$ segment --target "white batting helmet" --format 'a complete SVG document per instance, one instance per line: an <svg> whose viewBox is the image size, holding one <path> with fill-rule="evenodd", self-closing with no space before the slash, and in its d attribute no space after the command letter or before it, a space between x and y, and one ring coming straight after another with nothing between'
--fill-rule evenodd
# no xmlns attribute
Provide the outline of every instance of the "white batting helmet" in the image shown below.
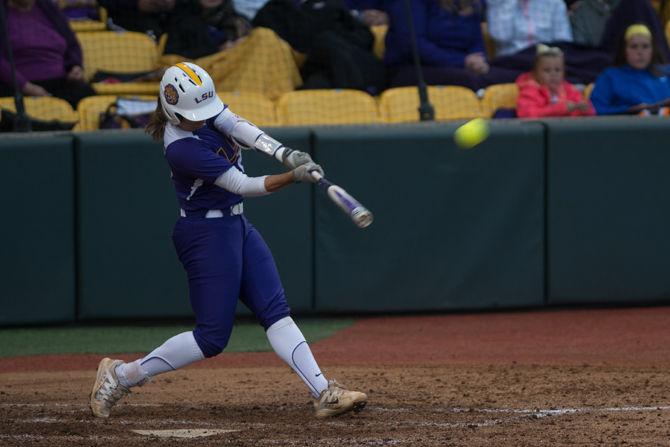
<svg viewBox="0 0 670 447"><path fill-rule="evenodd" d="M224 109L224 104L217 95L212 79L206 71L197 65L189 62L181 62L167 69L162 78L160 86L160 99L162 107L170 123L177 124L181 121L179 116L191 121L203 121L215 116Z"/></svg>

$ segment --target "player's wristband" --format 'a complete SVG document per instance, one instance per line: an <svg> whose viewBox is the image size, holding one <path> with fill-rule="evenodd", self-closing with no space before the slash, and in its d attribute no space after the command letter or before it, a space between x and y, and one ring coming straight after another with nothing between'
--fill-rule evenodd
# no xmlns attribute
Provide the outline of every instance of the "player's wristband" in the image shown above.
<svg viewBox="0 0 670 447"><path fill-rule="evenodd" d="M283 146L281 143L264 133L259 135L254 144L255 149L268 155L277 157L278 152ZM281 158L278 158L279 161L282 161Z"/></svg>

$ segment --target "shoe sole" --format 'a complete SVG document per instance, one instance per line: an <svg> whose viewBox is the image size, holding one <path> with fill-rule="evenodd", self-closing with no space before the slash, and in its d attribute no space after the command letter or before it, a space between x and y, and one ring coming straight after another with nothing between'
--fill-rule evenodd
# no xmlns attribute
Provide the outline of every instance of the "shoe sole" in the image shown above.
<svg viewBox="0 0 670 447"><path fill-rule="evenodd" d="M358 413L364 409L367 403L367 399L362 401L354 402L352 405L352 407L338 412L331 412L324 414L317 414L316 417L318 419L325 419L335 417L351 412Z"/></svg>

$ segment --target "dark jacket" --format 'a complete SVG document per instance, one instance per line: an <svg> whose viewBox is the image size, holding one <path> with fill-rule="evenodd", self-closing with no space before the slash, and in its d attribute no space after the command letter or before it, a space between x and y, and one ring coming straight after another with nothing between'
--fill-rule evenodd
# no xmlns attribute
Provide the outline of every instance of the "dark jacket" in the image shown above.
<svg viewBox="0 0 670 447"><path fill-rule="evenodd" d="M304 82L302 88L349 88L363 90L376 95L385 87L385 74L382 62L376 58L372 51L374 36L368 27L353 16L351 12L341 0L309 0L299 3L292 0L271 0L256 14L252 25L270 28L297 50L308 55L301 71Z"/></svg>
<svg viewBox="0 0 670 447"><path fill-rule="evenodd" d="M164 30L169 34L165 52L169 54L176 54L193 59L205 56L218 52L221 45L228 41L234 41L246 34L249 27L247 20L235 13L232 0L224 0L223 4L213 10L204 11L197 1L178 4L168 20Z"/></svg>
<svg viewBox="0 0 670 447"><path fill-rule="evenodd" d="M309 53L315 39L320 33L329 32L337 35L352 44L360 48L371 50L374 41L374 37L368 27L354 17L342 1L338 0L307 0L299 4L292 0L270 0L257 14L252 22L254 26L260 26L270 28L297 50L304 53Z"/></svg>

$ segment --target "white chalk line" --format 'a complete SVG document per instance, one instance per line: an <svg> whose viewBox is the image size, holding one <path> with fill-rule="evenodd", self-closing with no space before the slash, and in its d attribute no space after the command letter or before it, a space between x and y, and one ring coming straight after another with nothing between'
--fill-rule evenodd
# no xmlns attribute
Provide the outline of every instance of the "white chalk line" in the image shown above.
<svg viewBox="0 0 670 447"><path fill-rule="evenodd" d="M670 405L651 406L594 407L558 408L554 407L545 409L533 408L479 408L459 407L433 408L429 411L433 413L456 414L488 414L507 415L508 417L499 417L476 422L412 422L413 426L449 428L459 428L488 427L508 422L530 418L537 419L554 416L559 416L575 414L647 412L670 411ZM215 424L204 421L176 420L165 419L155 420L135 420L117 419L116 422L122 425L187 425L212 426ZM383 407L369 406L367 411L415 413L424 411L421 409L406 407ZM2 407L74 407L87 408L87 405L71 404L26 404L19 403L15 404L0 404ZM24 420L29 423L43 423L48 424L65 422L69 420L53 417L41 417ZM140 407L150 407L163 406L160 404L129 404L124 405ZM332 420L331 425L347 424ZM82 419L75 421L68 421L87 423L91 421ZM0 434L0 438L15 437L14 435L4 435ZM264 426L270 424L251 424Z"/></svg>

